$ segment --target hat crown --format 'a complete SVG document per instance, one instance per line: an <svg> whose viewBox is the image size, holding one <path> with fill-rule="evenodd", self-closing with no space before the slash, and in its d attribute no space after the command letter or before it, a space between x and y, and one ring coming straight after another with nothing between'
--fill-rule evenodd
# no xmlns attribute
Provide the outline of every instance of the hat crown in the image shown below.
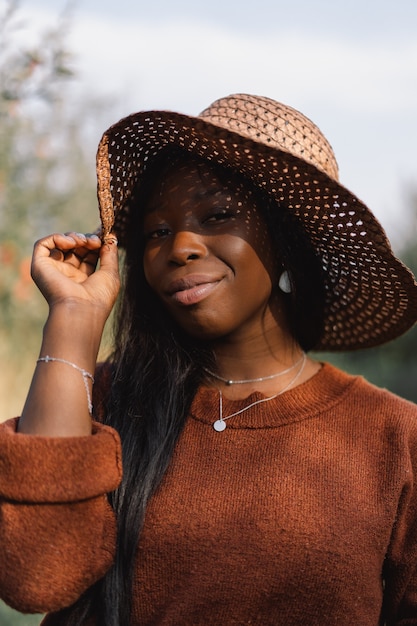
<svg viewBox="0 0 417 626"><path fill-rule="evenodd" d="M339 179L337 162L332 148L320 130L311 120L295 109L269 98L244 94L235 94L217 100L202 112L199 117L226 130L234 132L275 149L281 150L303 159L323 171L336 181Z"/></svg>

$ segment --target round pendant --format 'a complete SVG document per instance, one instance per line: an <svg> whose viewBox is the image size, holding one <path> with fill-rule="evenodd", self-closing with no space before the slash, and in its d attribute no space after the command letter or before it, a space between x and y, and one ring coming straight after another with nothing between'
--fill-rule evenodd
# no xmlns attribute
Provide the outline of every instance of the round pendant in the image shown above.
<svg viewBox="0 0 417 626"><path fill-rule="evenodd" d="M217 432L221 432L225 430L226 428L226 423L224 420L220 420L220 419L215 422L214 421L213 427Z"/></svg>

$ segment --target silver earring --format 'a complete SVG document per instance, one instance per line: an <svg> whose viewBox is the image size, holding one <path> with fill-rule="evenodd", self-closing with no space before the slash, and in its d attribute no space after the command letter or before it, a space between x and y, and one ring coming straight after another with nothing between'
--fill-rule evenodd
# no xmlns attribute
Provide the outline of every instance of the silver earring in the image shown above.
<svg viewBox="0 0 417 626"><path fill-rule="evenodd" d="M287 294L291 293L292 290L291 285L290 279L288 271L285 270L281 275L279 279L279 283L278 284L281 291Z"/></svg>

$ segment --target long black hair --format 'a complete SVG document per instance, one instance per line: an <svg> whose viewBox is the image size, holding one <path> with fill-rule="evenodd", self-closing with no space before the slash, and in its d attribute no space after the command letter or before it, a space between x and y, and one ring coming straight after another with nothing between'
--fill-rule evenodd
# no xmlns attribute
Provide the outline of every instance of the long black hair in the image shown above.
<svg viewBox="0 0 417 626"><path fill-rule="evenodd" d="M114 328L114 350L108 365L111 370L112 382L106 401L105 422L115 428L121 436L123 457L123 478L121 486L108 497L117 517L118 535L115 563L106 576L73 607L71 624L80 624L88 613L96 614L100 626L126 626L130 620L132 586L139 540L148 501L161 481L170 462L175 445L181 433L193 398L204 377L203 367L215 368L213 354L209 346L190 337L171 319L147 284L143 269L143 242L141 223L144 206L154 183L175 163L194 158L171 147L153 161L131 201L131 216L125 243L121 293ZM289 271L292 285L292 294L285 295L288 324L293 337L306 352L320 340L323 324L324 291L320 264L303 229L291 214L259 189L246 180L264 217L273 246L279 258L278 266ZM221 180L230 178L230 172L219 166L213 165Z"/></svg>

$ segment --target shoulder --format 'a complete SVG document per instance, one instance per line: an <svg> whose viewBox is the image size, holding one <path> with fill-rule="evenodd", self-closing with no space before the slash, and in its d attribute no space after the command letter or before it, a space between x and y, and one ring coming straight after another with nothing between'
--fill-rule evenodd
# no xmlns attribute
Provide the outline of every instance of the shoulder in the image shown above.
<svg viewBox="0 0 417 626"><path fill-rule="evenodd" d="M350 411L359 415L367 421L373 423L384 424L388 427L403 429L411 429L417 433L417 404L403 398L386 389L377 386L369 382L362 376L349 374L332 365L325 363L323 367L323 372L329 381L338 380L344 391L342 402L345 406L349 405Z"/></svg>
<svg viewBox="0 0 417 626"><path fill-rule="evenodd" d="M368 381L364 376L360 375L350 374L343 370L325 361L322 368L323 376L327 379L327 383L331 385L336 382L353 398L361 398L362 402L371 403L376 403L380 406L401 408L407 412L411 411L417 415L417 404L405 399L386 389L378 386Z"/></svg>

